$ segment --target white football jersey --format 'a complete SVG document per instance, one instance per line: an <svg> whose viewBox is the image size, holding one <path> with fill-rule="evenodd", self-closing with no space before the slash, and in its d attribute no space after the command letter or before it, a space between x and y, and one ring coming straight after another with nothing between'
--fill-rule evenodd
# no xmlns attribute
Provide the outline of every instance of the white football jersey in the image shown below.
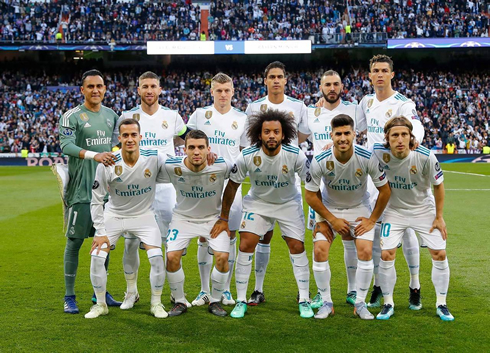
<svg viewBox="0 0 490 353"><path fill-rule="evenodd" d="M286 112L295 119L298 132L309 134L307 123L307 108L303 101L298 100L285 95L284 96L284 100L279 104L275 104L270 102L267 95L264 97L249 104L246 110L246 114L248 118L255 114L270 109L274 109ZM245 136L241 143L242 147L251 145L246 136ZM290 143L295 146L298 146L298 139L296 139ZM246 130L248 130L248 119L247 120Z"/></svg>
<svg viewBox="0 0 490 353"><path fill-rule="evenodd" d="M199 221L209 221L214 219L220 214L221 208L221 199L225 181L229 176L233 165L228 161L220 157L216 159L213 165L208 165L201 171L197 173L190 170L186 167L184 161L187 156L182 157L173 157L168 159L162 167L161 172L157 181L166 183L170 182L174 185L177 196L177 202L173 212L172 220L175 217L182 220Z"/></svg>
<svg viewBox="0 0 490 353"><path fill-rule="evenodd" d="M240 143L242 139L246 138L245 124L247 116L240 110L233 108L228 113L222 114L215 109L214 106L207 106L209 107L199 108L191 115L187 124L188 128L202 130L208 137L212 152L230 161L235 161L238 157L240 153Z"/></svg>
<svg viewBox="0 0 490 353"><path fill-rule="evenodd" d="M367 189L368 176L372 179L376 187L380 187L387 183L387 178L376 157L366 149L358 145L354 145L354 153L347 163L343 164L336 159L333 151L333 147L315 156L312 161L309 174L306 180L306 189L313 192L317 192L322 186L322 196L323 202L327 207L340 208L353 208L362 205L369 206L369 193Z"/></svg>
<svg viewBox="0 0 490 353"><path fill-rule="evenodd" d="M147 148L157 149L162 152L174 156L175 152L173 138L185 132L186 127L180 115L177 111L160 106L156 113L149 115L144 112L140 104L138 106L128 111L124 111L118 121L116 129L114 131L113 142L117 144L117 137L119 134L119 124L123 119L134 118L140 122L142 139L140 143L140 147Z"/></svg>
<svg viewBox="0 0 490 353"><path fill-rule="evenodd" d="M414 102L396 91L392 96L380 102L377 98L375 94L371 94L364 96L359 105L356 114L357 130L362 131L367 130L367 146L371 151L375 143L384 143L384 126L389 119L396 116L403 116L409 119L413 125L413 133L420 144L423 140L424 136L424 129L416 110L416 106Z"/></svg>
<svg viewBox="0 0 490 353"><path fill-rule="evenodd" d="M309 132L313 141L314 151L315 156L320 153L326 144L332 143L331 134L332 129L331 126L331 120L336 116L340 114L345 114L349 116L353 119L355 124L356 118L356 113L357 105L346 101L342 101L335 109L331 110L321 107L309 106L308 111L307 124Z"/></svg>
<svg viewBox="0 0 490 353"><path fill-rule="evenodd" d="M375 144L373 152L386 173L391 189L391 196L387 208L402 209L408 209L415 213L422 206L435 206L431 190L431 185L438 185L442 183L444 178L442 170L436 157L431 151L424 147L420 146L413 151L404 159L399 159L393 156L390 149L385 148L382 144Z"/></svg>
<svg viewBox="0 0 490 353"><path fill-rule="evenodd" d="M140 149L140 155L135 165L131 167L127 166L121 155L121 151L115 152L116 161L115 165L106 167L102 164L97 165L95 180L92 189L91 214L94 226L100 235L105 234L104 215L124 218L129 217L135 217L148 214L154 214L151 207L155 196L156 182L159 172L160 166L164 164L165 160L165 154L160 153L156 150ZM104 198L109 192L109 200L104 206Z"/></svg>
<svg viewBox="0 0 490 353"><path fill-rule="evenodd" d="M283 204L295 198L300 193L295 185L296 178L294 173L297 173L302 180L305 180L309 166L309 162L304 153L298 147L283 144L279 153L274 156L269 156L264 153L261 147L252 146L243 150L238 158L230 176L230 180L240 184L244 181L248 174L250 178L251 187L248 194L253 198L262 200L269 203L278 204Z"/></svg>

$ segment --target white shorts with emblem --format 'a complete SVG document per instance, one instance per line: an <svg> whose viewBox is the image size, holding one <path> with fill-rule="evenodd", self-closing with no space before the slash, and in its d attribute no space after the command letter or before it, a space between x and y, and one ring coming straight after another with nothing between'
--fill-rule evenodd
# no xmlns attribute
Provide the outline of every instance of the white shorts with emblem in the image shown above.
<svg viewBox="0 0 490 353"><path fill-rule="evenodd" d="M431 233L429 233L436 215L435 207L431 207L424 211L425 207L418 211L416 215L407 210L399 210L387 208L384 213L384 219L381 225L380 238L381 249L386 250L395 249L401 241L404 233L407 228L411 228L418 234L421 239L422 243L430 249L435 250L442 250L446 249L446 241L442 239L442 234L438 229L434 229Z"/></svg>
<svg viewBox="0 0 490 353"><path fill-rule="evenodd" d="M360 205L353 208L342 209L336 208L327 208L335 217L344 219L348 221L350 225L350 234L353 238L358 239L372 241L374 240L375 230L375 226L369 231L360 236L355 236L355 228L360 222L355 221L358 217L362 217L369 218L372 212L369 206L365 205ZM320 241L327 241L326 237L322 233L317 233L316 237L314 238L313 242ZM316 222L326 221L325 219L318 214L316 216Z"/></svg>
<svg viewBox="0 0 490 353"><path fill-rule="evenodd" d="M214 252L224 252L228 253L230 249L230 239L227 233L225 232L220 233L215 239L211 238L210 233L218 218L217 215L215 219L208 221L191 221L178 218L174 218L170 224L166 240L167 252L177 251L186 249L193 238L200 237L204 237L207 241Z"/></svg>
<svg viewBox="0 0 490 353"><path fill-rule="evenodd" d="M304 243L305 233L305 223L303 210L301 200L301 193L296 198L283 204L275 204L266 202L261 200L253 199L250 195L246 195L243 199L243 212L239 232L248 232L256 234L262 239L268 230L273 229L276 220L279 225L283 237L294 238Z"/></svg>
<svg viewBox="0 0 490 353"><path fill-rule="evenodd" d="M159 228L154 214L146 214L141 216L128 218L130 217L121 218L110 215L105 215L105 224L106 230L111 246L115 244L120 237L125 233L129 235L132 238L137 238L142 242L150 246L161 247L162 243L162 240Z"/></svg>

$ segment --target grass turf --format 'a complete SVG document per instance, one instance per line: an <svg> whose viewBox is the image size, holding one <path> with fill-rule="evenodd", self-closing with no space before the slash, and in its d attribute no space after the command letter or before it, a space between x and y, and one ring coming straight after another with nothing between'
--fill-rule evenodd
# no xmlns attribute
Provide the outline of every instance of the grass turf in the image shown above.
<svg viewBox="0 0 490 353"><path fill-rule="evenodd" d="M81 251L76 290L81 313L76 315L63 314L63 255L65 240L62 231L61 205L55 179L48 167L0 167L0 191L3 197L0 227L2 234L0 245L0 332L0 351L164 351L279 351L283 352L324 351L426 351L490 351L489 326L486 315L490 306L489 297L485 295L490 289L488 253L490 249L488 223L488 201L490 194L490 167L482 164L444 164L446 189L445 218L449 230L448 255L451 271L448 305L457 321L448 323L441 321L435 314L435 295L431 281L431 261L427 250L421 249L421 282L424 308L416 313L408 309L408 270L400 249L396 264L398 279L395 291L396 314L389 322L375 321L366 322L355 318L351 307L345 303L346 282L342 245L338 238L333 244L330 257L332 276L332 292L336 315L325 320L300 319L295 299L297 290L286 246L277 231L271 245L272 253L264 287L267 303L249 309L245 319L217 318L207 312L207 307L192 308L181 317L158 320L149 314L149 265L145 254L140 251L141 265L138 284L141 298L133 310L127 311L111 308L108 316L86 321L82 316L90 309L92 292L89 275L90 259L90 240L85 241ZM122 241L112 253L108 289L116 298L122 300L125 285L122 264ZM197 244L193 241L183 262L186 277L185 290L190 301L198 294L200 287L196 260ZM311 232L306 232L306 247L309 258L312 250ZM163 299L165 306L170 309L169 289L166 281ZM316 287L311 273L310 288L313 296ZM253 274L248 292L253 292Z"/></svg>

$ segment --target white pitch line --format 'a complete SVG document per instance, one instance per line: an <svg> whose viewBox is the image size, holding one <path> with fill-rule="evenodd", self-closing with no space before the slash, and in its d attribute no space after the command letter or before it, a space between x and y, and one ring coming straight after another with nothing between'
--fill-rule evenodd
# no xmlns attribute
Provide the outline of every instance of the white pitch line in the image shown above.
<svg viewBox="0 0 490 353"><path fill-rule="evenodd" d="M443 170L444 173L453 173L465 175L479 176L484 177L490 177L490 175L488 175L473 173L461 172L455 171Z"/></svg>
<svg viewBox="0 0 490 353"><path fill-rule="evenodd" d="M445 189L445 191L490 191L490 189Z"/></svg>

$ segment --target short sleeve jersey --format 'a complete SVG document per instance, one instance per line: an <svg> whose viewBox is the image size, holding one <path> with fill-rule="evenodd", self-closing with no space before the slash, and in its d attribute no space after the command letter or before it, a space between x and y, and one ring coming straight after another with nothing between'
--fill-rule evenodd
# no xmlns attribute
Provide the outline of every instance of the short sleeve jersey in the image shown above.
<svg viewBox="0 0 490 353"><path fill-rule="evenodd" d="M224 182L229 176L232 167L232 163L218 156L213 165L208 165L201 171L196 173L187 168L184 161L186 157L174 157L168 159L164 165L161 175L157 181L160 182L170 182L174 185L176 192L177 203L172 216L183 220L198 221L207 221L215 219L221 210L221 199L224 186Z"/></svg>
<svg viewBox="0 0 490 353"><path fill-rule="evenodd" d="M295 172L304 180L309 167L309 162L304 153L297 147L290 145L282 145L279 153L274 156L267 156L260 147L253 146L243 149L233 168L230 179L235 182L241 184L249 174L251 186L249 194L252 198L259 199L272 204L282 204L291 200L300 195L295 185Z"/></svg>
<svg viewBox="0 0 490 353"><path fill-rule="evenodd" d="M59 122L59 130L60 142L62 147L68 144L72 143L81 149L89 150L95 152L107 152L111 151L113 133L118 117L112 109L102 106L98 112L93 112L89 110L82 104L66 112L61 118ZM78 203L90 203L92 195L92 187L98 163L92 159L81 159L69 156L68 165L69 175L70 179L65 196L65 200L69 206Z"/></svg>
<svg viewBox="0 0 490 353"><path fill-rule="evenodd" d="M381 166L386 173L391 189L391 196L387 208L402 209L407 209L415 212L423 206L430 205L434 206L434 203L431 190L431 185L438 185L442 183L444 178L440 165L436 157L431 151L424 147L420 146L403 159L398 159L392 154L390 149L385 148L382 144L375 144L373 152L377 158Z"/></svg>
<svg viewBox="0 0 490 353"><path fill-rule="evenodd" d="M355 145L353 154L347 163L340 163L335 157L333 147L315 156L312 161L309 174L306 180L306 189L313 192L317 192L322 186L322 198L325 205L335 208L353 208L362 204L369 205L369 194L367 190L367 184L369 176L372 179L375 186L380 187L387 183L387 178L376 157L366 149L360 146ZM323 184L320 183L323 178Z"/></svg>
<svg viewBox="0 0 490 353"><path fill-rule="evenodd" d="M256 113L267 111L269 109L274 109L286 112L287 113L294 118L296 125L298 131L305 134L309 133L307 122L307 108L304 102L290 97L284 94L284 100L279 104L275 104L270 102L267 96L260 99L249 104L246 110L247 117L249 118ZM241 146L249 146L250 144L246 136L242 140ZM295 146L298 146L298 139L296 139L290 143ZM246 129L248 129L248 118L247 121Z"/></svg>
<svg viewBox="0 0 490 353"><path fill-rule="evenodd" d="M422 142L424 135L424 129L416 110L416 106L414 102L396 91L392 96L380 102L374 94L364 96L359 105L356 114L357 127L359 131L367 130L367 148L372 150L374 143L384 143L384 126L389 119L396 116L403 116L409 119L413 125L413 132L418 141Z"/></svg>
<svg viewBox="0 0 490 353"><path fill-rule="evenodd" d="M215 109L214 106L207 106L209 107L199 108L191 115L187 124L188 128L202 130L208 137L212 152L230 161L235 161L238 157L240 153L240 141L246 137L245 125L247 116L240 110L233 108L228 113L222 114Z"/></svg>

